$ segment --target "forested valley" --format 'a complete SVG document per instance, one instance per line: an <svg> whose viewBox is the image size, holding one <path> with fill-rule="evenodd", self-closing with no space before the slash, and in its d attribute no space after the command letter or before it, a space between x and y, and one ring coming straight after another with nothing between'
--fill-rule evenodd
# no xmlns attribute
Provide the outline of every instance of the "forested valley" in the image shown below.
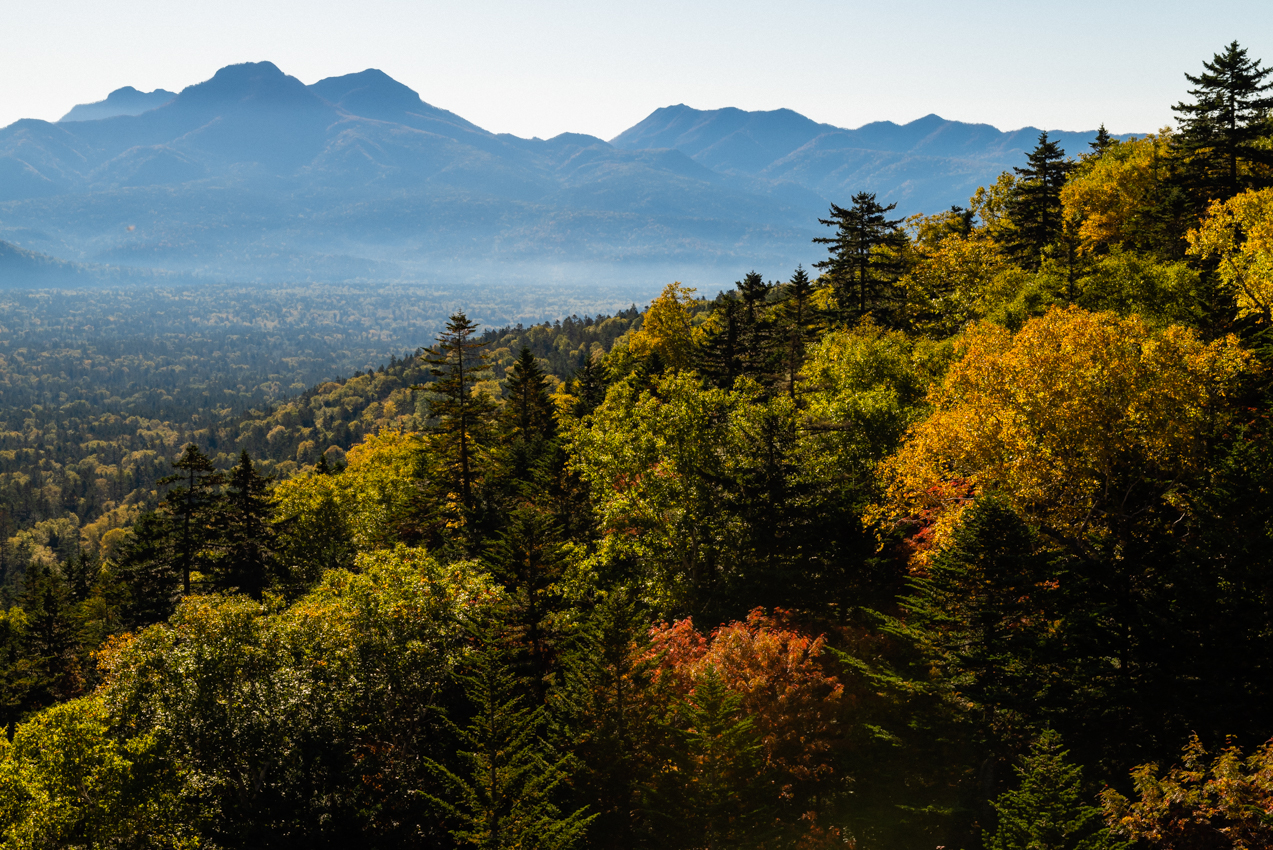
<svg viewBox="0 0 1273 850"><path fill-rule="evenodd" d="M252 357L295 344L267 329L187 339L163 357L103 345L27 346L6 328L0 470L5 515L0 667L0 837L10 847L832 848L978 849L1273 848L1273 452L1268 441L1273 400L1273 74L1234 42L1192 74L1175 129L1120 142L1102 131L1088 150L1064 151L1043 133L1028 162L951 210L901 219L867 191L829 208L819 262L773 281L753 271L713 299L673 282L643 310L594 310L550 323L494 325L456 308L428 347L394 338L373 369L375 346L357 335L298 355L297 376L351 369L350 378L308 383L252 368ZM122 369L144 372L146 393Z"/></svg>

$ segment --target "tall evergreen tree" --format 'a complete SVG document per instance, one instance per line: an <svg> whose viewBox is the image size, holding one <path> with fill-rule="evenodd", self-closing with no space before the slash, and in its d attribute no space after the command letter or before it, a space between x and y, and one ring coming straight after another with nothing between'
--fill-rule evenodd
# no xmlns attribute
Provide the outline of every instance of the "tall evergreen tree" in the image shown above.
<svg viewBox="0 0 1273 850"><path fill-rule="evenodd" d="M986 841L987 850L1101 850L1115 845L1104 825L1100 808L1085 802L1080 768L1066 762L1067 751L1061 748L1060 736L1048 730L1038 738L1017 771L1020 781L1018 788L1003 793L993 802L999 820L996 831Z"/></svg>
<svg viewBox="0 0 1273 850"><path fill-rule="evenodd" d="M1267 185L1267 175L1251 174L1250 165L1273 165L1273 155L1257 141L1270 135L1268 122L1273 100L1267 93L1273 86L1273 81L1265 81L1273 69L1260 67L1260 61L1248 59L1247 51L1234 41L1210 62L1204 62L1204 72L1197 76L1186 74L1186 78L1195 87L1188 91L1196 100L1192 103L1180 102L1173 107L1180 120L1179 146L1188 161L1190 182L1205 200L1226 199L1248 188Z"/></svg>
<svg viewBox="0 0 1273 850"><path fill-rule="evenodd" d="M472 626L474 645L466 671L458 676L471 707L471 719L465 727L450 724L459 744L457 755L462 765L454 769L429 758L425 763L443 788L441 795L425 794L453 823L452 836L458 845L488 850L568 850L579 843L592 819L583 808L564 813L558 805L559 787L569 779L575 760L558 754L557 748L544 736L548 719L544 705L529 706L518 692L518 681L509 666L508 652L499 643L491 623Z"/></svg>
<svg viewBox="0 0 1273 850"><path fill-rule="evenodd" d="M1009 202L1009 213L1016 228L1011 247L1027 266L1038 267L1044 250L1061 236L1063 222L1060 192L1072 168L1059 144L1049 140L1046 131L1041 133L1036 148L1028 155L1027 168L1014 167L1014 171L1019 178Z"/></svg>
<svg viewBox="0 0 1273 850"><path fill-rule="evenodd" d="M278 535L269 494L269 485L272 480L257 473L247 452L242 450L239 464L228 474L226 491L219 511L217 526L220 545L215 571L218 588L222 590L236 590L259 600L269 580L278 544Z"/></svg>
<svg viewBox="0 0 1273 850"><path fill-rule="evenodd" d="M804 361L806 347L816 338L817 330L815 322L816 312L812 303L813 285L807 273L800 264L784 288L782 308L783 380L790 398L796 399L800 370Z"/></svg>
<svg viewBox="0 0 1273 850"><path fill-rule="evenodd" d="M190 591L191 573L205 566L207 558L207 547L211 533L211 523L217 504L217 491L225 478L194 443L189 443L178 460L173 463L176 473L160 480L159 484L178 483L165 498L165 508L176 518L178 537L176 548L177 563L181 573L183 594L189 595Z"/></svg>
<svg viewBox="0 0 1273 850"><path fill-rule="evenodd" d="M1118 142L1108 133L1102 121L1099 127L1094 140L1088 144L1095 156L1100 156Z"/></svg>
<svg viewBox="0 0 1273 850"><path fill-rule="evenodd" d="M508 376L506 405L504 410L505 430L512 439L531 444L552 440L556 434L555 408L549 394L549 384L546 376L529 347L523 347Z"/></svg>
<svg viewBox="0 0 1273 850"><path fill-rule="evenodd" d="M181 562L178 547L180 528L173 516L164 510L144 513L132 527L116 558L121 579L126 591L123 614L126 625L137 628L164 621L172 614L182 590Z"/></svg>
<svg viewBox="0 0 1273 850"><path fill-rule="evenodd" d="M425 352L425 362L432 366L431 373L439 379L427 387L433 394L430 411L435 430L439 433L448 471L466 512L474 509L474 485L476 478L474 455L478 442L488 429L494 406L486 395L474 392L475 383L489 376L487 356L482 350L486 343L475 336L478 326L461 311L451 316L435 347Z"/></svg>
<svg viewBox="0 0 1273 850"><path fill-rule="evenodd" d="M829 245L829 258L814 264L814 268L823 269L836 289L841 301L841 313L844 318L860 318L875 312L886 324L896 296L894 287L902 272L902 266L896 250L904 243L905 235L900 229L901 219L889 219L886 214L895 209L896 203L885 206L879 204L874 193L861 192L853 195L851 207L847 209L831 204L829 219L819 219L820 223L836 229L835 236L814 238L814 243Z"/></svg>
<svg viewBox="0 0 1273 850"><path fill-rule="evenodd" d="M571 381L573 393L577 400L574 406L573 415L580 418L589 414L599 406L605 399L607 380L604 366L598 357L586 356L583 364L573 375Z"/></svg>
<svg viewBox="0 0 1273 850"><path fill-rule="evenodd" d="M711 383L723 389L731 389L743 370L743 363L741 347L742 317L743 309L739 298L733 292L721 294L718 298L708 336L701 348L699 368Z"/></svg>

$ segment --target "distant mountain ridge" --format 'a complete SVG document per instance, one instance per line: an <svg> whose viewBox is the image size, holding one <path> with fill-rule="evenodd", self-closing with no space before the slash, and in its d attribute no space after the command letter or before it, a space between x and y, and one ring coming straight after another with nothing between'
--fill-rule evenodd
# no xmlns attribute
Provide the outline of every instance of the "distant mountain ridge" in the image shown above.
<svg viewBox="0 0 1273 850"><path fill-rule="evenodd" d="M229 66L176 94L119 89L102 102L74 107L60 123L24 119L0 130L0 239L75 262L154 268L240 281L369 280L557 280L571 282L679 279L723 282L754 266L775 275L821 256L810 244L830 200L844 204L855 191L873 191L905 213L964 203L976 187L1023 160L1038 133L1031 128L1008 133L931 116L901 126L882 121L852 131L817 123L792 111L699 110L682 105L661 109L610 141L571 132L545 141L492 133L422 99L416 92L375 68L305 84L266 61ZM1058 134L1067 148L1083 146L1093 134Z"/></svg>
<svg viewBox="0 0 1273 850"><path fill-rule="evenodd" d="M137 115L163 105L174 97L175 93L161 89L157 89L151 92L142 92L130 86L125 86L110 93L106 99L92 103L75 105L58 123L106 119L122 115Z"/></svg>

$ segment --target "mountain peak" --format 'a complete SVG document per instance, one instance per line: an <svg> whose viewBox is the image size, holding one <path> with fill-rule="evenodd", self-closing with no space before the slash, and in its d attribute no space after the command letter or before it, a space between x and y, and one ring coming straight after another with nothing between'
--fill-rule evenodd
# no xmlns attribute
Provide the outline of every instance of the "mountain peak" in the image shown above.
<svg viewBox="0 0 1273 850"><path fill-rule="evenodd" d="M148 93L140 91L131 86L125 86L110 93L104 100L92 103L76 105L58 121L63 122L72 122L96 120L124 115L137 115L163 105L172 100L175 94L161 88Z"/></svg>
<svg viewBox="0 0 1273 850"><path fill-rule="evenodd" d="M454 114L424 102L417 92L378 69L370 68L360 72L325 78L309 86L309 91L341 110L357 116L378 120L404 123L410 126L419 126L420 122L410 116L417 116L429 120L441 121L468 130L481 132L479 128Z"/></svg>
<svg viewBox="0 0 1273 850"><path fill-rule="evenodd" d="M218 70L211 79L185 88L172 102L175 107L202 108L235 104L276 110L291 107L312 108L321 106L321 101L299 80L284 73L273 62L264 61L229 65Z"/></svg>

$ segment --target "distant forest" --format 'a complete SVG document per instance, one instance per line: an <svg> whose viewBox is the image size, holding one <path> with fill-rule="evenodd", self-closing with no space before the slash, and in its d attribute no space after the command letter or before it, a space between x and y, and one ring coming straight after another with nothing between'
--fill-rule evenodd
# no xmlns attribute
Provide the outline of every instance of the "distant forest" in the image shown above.
<svg viewBox="0 0 1273 850"><path fill-rule="evenodd" d="M969 850L1219 850L1273 847L1273 382L1273 73L1234 42L1190 75L1175 130L1066 151L1044 132L1026 162L953 209L903 218L866 191L828 209L815 263L772 280L752 271L718 295L671 283L643 310L564 305L553 322L492 322L484 305L450 307L357 291L250 295L188 289L7 295L0 307L0 485L5 513L0 648L0 838L10 847L758 848L965 848Z"/></svg>

